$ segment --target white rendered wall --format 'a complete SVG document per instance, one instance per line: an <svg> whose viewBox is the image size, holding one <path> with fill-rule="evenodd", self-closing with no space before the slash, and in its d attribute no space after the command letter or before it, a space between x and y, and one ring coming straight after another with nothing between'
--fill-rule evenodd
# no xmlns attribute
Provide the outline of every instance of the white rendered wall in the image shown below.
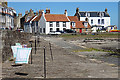
<svg viewBox="0 0 120 80"><path fill-rule="evenodd" d="M50 28L53 28L53 31L56 31L57 28L59 28L59 30L63 31L64 28L69 29L70 29L70 22L66 22L66 27L63 27L63 22L59 22L59 27L56 27L56 22L53 22L53 27L50 27L50 22L46 22L46 33L47 35L50 31Z"/></svg>
<svg viewBox="0 0 120 80"><path fill-rule="evenodd" d="M88 21L91 26L94 25L100 25L105 27L110 26L110 17L87 17L88 19ZM98 19L102 20L103 18L104 20L104 24L100 24L102 23L98 24ZM80 17L80 21L85 21L86 17ZM91 24L91 19L93 19L93 24Z"/></svg>
<svg viewBox="0 0 120 80"><path fill-rule="evenodd" d="M40 32L40 28L42 28L42 34L43 32L43 28L46 28L46 22L44 16L42 14L41 18L38 23L38 28L39 30L38 31Z"/></svg>

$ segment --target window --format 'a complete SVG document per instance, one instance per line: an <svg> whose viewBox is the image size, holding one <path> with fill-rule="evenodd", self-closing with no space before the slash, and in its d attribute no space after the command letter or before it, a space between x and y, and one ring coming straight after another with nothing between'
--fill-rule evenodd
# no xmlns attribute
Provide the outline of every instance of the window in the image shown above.
<svg viewBox="0 0 120 80"><path fill-rule="evenodd" d="M91 19L91 24L93 24L93 19Z"/></svg>
<svg viewBox="0 0 120 80"><path fill-rule="evenodd" d="M88 26L88 22L84 22L84 26L87 27Z"/></svg>
<svg viewBox="0 0 120 80"><path fill-rule="evenodd" d="M98 24L100 24L100 19L98 19Z"/></svg>
<svg viewBox="0 0 120 80"><path fill-rule="evenodd" d="M40 28L40 33L42 33L42 28Z"/></svg>
<svg viewBox="0 0 120 80"><path fill-rule="evenodd" d="M72 22L72 27L75 27L75 22Z"/></svg>
<svg viewBox="0 0 120 80"><path fill-rule="evenodd" d="M50 32L54 31L53 30L53 28L50 28Z"/></svg>
<svg viewBox="0 0 120 80"><path fill-rule="evenodd" d="M56 28L56 31L59 31L59 28Z"/></svg>
<svg viewBox="0 0 120 80"><path fill-rule="evenodd" d="M43 28L43 33L45 33L45 28Z"/></svg>
<svg viewBox="0 0 120 80"><path fill-rule="evenodd" d="M38 26L38 22L36 22L36 26Z"/></svg>
<svg viewBox="0 0 120 80"><path fill-rule="evenodd" d="M53 27L53 22L50 22L49 25L51 27Z"/></svg>
<svg viewBox="0 0 120 80"><path fill-rule="evenodd" d="M66 22L63 22L63 27L66 27Z"/></svg>
<svg viewBox="0 0 120 80"><path fill-rule="evenodd" d="M102 19L102 24L104 24L104 19Z"/></svg>
<svg viewBox="0 0 120 80"><path fill-rule="evenodd" d="M56 27L59 27L59 22L56 22Z"/></svg>

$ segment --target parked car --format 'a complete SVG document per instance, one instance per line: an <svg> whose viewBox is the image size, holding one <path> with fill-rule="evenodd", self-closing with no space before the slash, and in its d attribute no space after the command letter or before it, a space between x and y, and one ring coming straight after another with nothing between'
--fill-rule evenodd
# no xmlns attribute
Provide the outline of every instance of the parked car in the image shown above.
<svg viewBox="0 0 120 80"><path fill-rule="evenodd" d="M66 33L63 31L57 31L55 32Z"/></svg>
<svg viewBox="0 0 120 80"><path fill-rule="evenodd" d="M65 31L64 29L64 32L69 33L76 33L76 31L70 29L66 29Z"/></svg>
<svg viewBox="0 0 120 80"><path fill-rule="evenodd" d="M23 29L17 29L16 31L20 32L24 32Z"/></svg>
<svg viewBox="0 0 120 80"><path fill-rule="evenodd" d="M52 31L53 32L49 32L48 35L60 35L61 33L60 32Z"/></svg>

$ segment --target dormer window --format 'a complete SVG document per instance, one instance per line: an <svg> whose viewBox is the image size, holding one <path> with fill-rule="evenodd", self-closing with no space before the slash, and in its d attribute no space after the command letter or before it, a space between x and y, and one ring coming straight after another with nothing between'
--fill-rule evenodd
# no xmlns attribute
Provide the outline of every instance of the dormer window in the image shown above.
<svg viewBox="0 0 120 80"><path fill-rule="evenodd" d="M104 13L102 13L102 17L104 17Z"/></svg>
<svg viewBox="0 0 120 80"><path fill-rule="evenodd" d="M75 27L75 22L72 22L72 27Z"/></svg>
<svg viewBox="0 0 120 80"><path fill-rule="evenodd" d="M88 12L87 11L85 15L87 16L85 17L90 17L90 13Z"/></svg>
<svg viewBox="0 0 120 80"><path fill-rule="evenodd" d="M87 27L88 26L88 22L84 22L84 26Z"/></svg>
<svg viewBox="0 0 120 80"><path fill-rule="evenodd" d="M90 17L90 13L88 13L87 16Z"/></svg>

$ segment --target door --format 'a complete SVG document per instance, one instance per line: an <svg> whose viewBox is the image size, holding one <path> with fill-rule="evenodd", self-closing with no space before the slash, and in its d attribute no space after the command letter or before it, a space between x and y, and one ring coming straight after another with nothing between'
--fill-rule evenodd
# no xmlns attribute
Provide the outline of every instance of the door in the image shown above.
<svg viewBox="0 0 120 80"><path fill-rule="evenodd" d="M82 29L79 29L79 32L82 33Z"/></svg>

